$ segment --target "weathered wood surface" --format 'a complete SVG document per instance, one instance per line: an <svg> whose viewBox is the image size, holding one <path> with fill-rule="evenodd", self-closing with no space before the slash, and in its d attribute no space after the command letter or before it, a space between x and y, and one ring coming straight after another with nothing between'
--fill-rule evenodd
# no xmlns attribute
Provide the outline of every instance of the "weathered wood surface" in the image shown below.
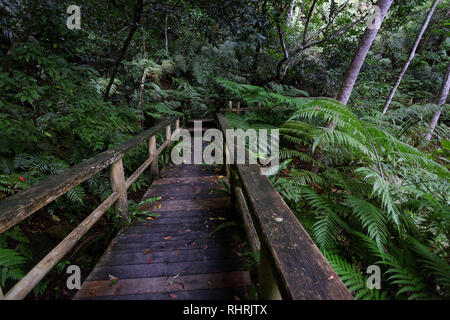
<svg viewBox="0 0 450 320"><path fill-rule="evenodd" d="M248 298L251 284L250 275L246 268L246 260L241 254L242 246L235 228L229 228L214 232L217 226L232 219L229 196L219 190L223 189L220 181L225 179L215 167L199 165L181 165L167 168L161 171L161 179L155 181L143 198L162 197L160 201L141 207L161 216L152 220L136 222L120 232L112 242L96 266L89 275L76 295L74 299L119 299L123 300L158 299L244 299ZM111 282L112 277L119 279Z"/></svg>
<svg viewBox="0 0 450 320"><path fill-rule="evenodd" d="M65 256L86 233L114 203L119 197L119 192L114 192L96 209L76 228L48 254L29 272L5 295L4 300L17 300L24 299L27 295L61 259Z"/></svg>
<svg viewBox="0 0 450 320"><path fill-rule="evenodd" d="M148 130L114 148L100 154L68 169L57 175L51 176L30 188L0 201L0 233L4 232L38 210L73 188L122 158L125 154L153 136L170 124L175 121L175 117L162 122Z"/></svg>
<svg viewBox="0 0 450 320"><path fill-rule="evenodd" d="M319 250L303 227L279 194L274 188L266 176L262 175L259 165L234 165L242 185L242 189L261 243L261 247L266 250L267 259L272 265L273 273L283 298L288 299L320 300L325 299L335 300L352 299L351 294ZM219 127L223 131L231 128L223 115L218 114ZM227 141L228 148L233 146Z"/></svg>

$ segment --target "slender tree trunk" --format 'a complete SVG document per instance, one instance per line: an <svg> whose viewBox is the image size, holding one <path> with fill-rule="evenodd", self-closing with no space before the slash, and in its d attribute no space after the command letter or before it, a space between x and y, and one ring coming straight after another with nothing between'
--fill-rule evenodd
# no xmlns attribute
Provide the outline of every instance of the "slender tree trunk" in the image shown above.
<svg viewBox="0 0 450 320"><path fill-rule="evenodd" d="M355 84L361 68L363 64L368 52L371 47L374 40L385 17L387 12L394 1L395 0L378 0L377 5L380 9L379 16L374 24L367 27L364 34L361 39L356 52L350 65L347 70L342 84L337 97L338 101L345 105L347 104Z"/></svg>
<svg viewBox="0 0 450 320"><path fill-rule="evenodd" d="M286 25L289 27L291 25L292 21L292 17L294 12L295 6L295 4L296 0L292 0L291 2L289 11L287 16Z"/></svg>
<svg viewBox="0 0 450 320"><path fill-rule="evenodd" d="M165 50L167 55L169 54L168 43L168 15L166 15L165 18L165 26L164 30L165 36Z"/></svg>
<svg viewBox="0 0 450 320"><path fill-rule="evenodd" d="M424 33L426 30L437 6L440 0L434 0L434 1L431 7L419 33L413 46L407 61L406 62L398 77L396 82L389 95L386 101L384 106L383 113L384 115L386 113L399 86L409 66L415 55L417 49Z"/></svg>
<svg viewBox="0 0 450 320"><path fill-rule="evenodd" d="M143 73L140 85L139 98L138 105L138 109L141 114L142 118L144 115L142 110L143 98L143 94L145 86L146 79L149 71L149 68L145 68L143 72ZM143 127L143 119L139 119L138 122L139 125L142 130Z"/></svg>
<svg viewBox="0 0 450 320"><path fill-rule="evenodd" d="M441 89L438 96L437 103L439 108L434 114L432 118L428 132L425 138L425 140L429 142L431 139L435 129L440 117L442 111L441 108L446 102L448 95L450 87L450 63L447 68L446 73L444 77Z"/></svg>
<svg viewBox="0 0 450 320"><path fill-rule="evenodd" d="M358 47L351 63L346 72L345 77L338 94L337 99L340 102L345 105L347 104L359 73L369 50L390 7L395 0L379 0L377 4L379 11L377 11L375 16L369 18L367 27L359 43ZM317 162L321 162L324 156L322 152L318 151L313 156ZM328 123L326 127L332 129L334 128L334 121ZM317 166L314 166L312 171L317 173L318 169ZM376 157L379 154L374 150ZM383 176L382 170L380 170L380 175ZM380 163L378 160L379 168L381 169ZM371 139L372 148L374 145ZM374 22L371 18L375 18Z"/></svg>
<svg viewBox="0 0 450 320"><path fill-rule="evenodd" d="M105 101L108 100L110 91L112 86L120 64L124 57L128 47L138 27L141 18L143 7L143 0L138 0L134 12L133 17L133 21L131 26L127 37L122 47L119 55L115 63L113 71L109 82L105 90L104 96L103 98Z"/></svg>

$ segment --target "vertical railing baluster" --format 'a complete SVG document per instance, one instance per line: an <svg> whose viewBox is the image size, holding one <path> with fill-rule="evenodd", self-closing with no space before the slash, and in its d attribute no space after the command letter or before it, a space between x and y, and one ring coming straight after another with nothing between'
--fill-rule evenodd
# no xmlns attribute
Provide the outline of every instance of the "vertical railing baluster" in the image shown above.
<svg viewBox="0 0 450 320"><path fill-rule="evenodd" d="M168 147L169 149L171 142L171 127L170 123L167 127L166 125L166 141L168 141L167 149Z"/></svg>
<svg viewBox="0 0 450 320"><path fill-rule="evenodd" d="M128 207L127 192L125 176L124 177L123 159L121 158L113 163L110 168L110 176L111 188L113 192L119 192L119 197L115 204L115 210L116 214L120 214L124 219L128 219Z"/></svg>
<svg viewBox="0 0 450 320"><path fill-rule="evenodd" d="M153 181L154 180L159 178L159 168L157 151L156 138L156 136L152 136L149 141L149 157L155 156L155 158L150 167L150 170Z"/></svg>
<svg viewBox="0 0 450 320"><path fill-rule="evenodd" d="M240 99L237 103L237 114L240 114L240 106L241 102Z"/></svg>
<svg viewBox="0 0 450 320"><path fill-rule="evenodd" d="M260 254L259 277L259 299L266 300L282 300L282 299L273 271L273 269L270 257L266 247L261 244Z"/></svg>

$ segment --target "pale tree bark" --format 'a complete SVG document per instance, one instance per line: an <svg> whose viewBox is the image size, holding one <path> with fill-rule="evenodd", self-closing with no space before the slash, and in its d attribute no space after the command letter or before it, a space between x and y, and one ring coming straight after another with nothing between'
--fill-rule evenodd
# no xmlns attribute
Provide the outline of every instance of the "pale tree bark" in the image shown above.
<svg viewBox="0 0 450 320"><path fill-rule="evenodd" d="M385 114L387 111L398 88L409 66L415 55L417 49L422 38L422 37L426 30L432 17L437 6L440 0L434 0L434 1L423 24L410 53L409 57L399 75L396 82L391 91L385 103L384 108L382 113Z"/></svg>
<svg viewBox="0 0 450 320"><path fill-rule="evenodd" d="M434 114L432 118L428 132L425 138L425 140L429 142L431 139L433 135L435 129L440 117L442 111L442 107L446 102L448 95L450 87L450 63L447 68L446 73L444 77L441 89L438 96L437 103L437 104L439 108Z"/></svg>
<svg viewBox="0 0 450 320"><path fill-rule="evenodd" d="M141 79L138 104L138 109L141 114L142 118L144 116L142 108L143 100L143 94L145 86L146 79L149 71L149 68L145 68ZM143 128L143 119L139 118L138 123L141 129Z"/></svg>
<svg viewBox="0 0 450 320"><path fill-rule="evenodd" d="M345 105L347 105L351 94L359 74L362 66L369 51L377 34L386 15L394 0L379 0L376 5L378 8L376 11L374 16L370 17L365 31L360 41L357 49L352 61L347 70L342 84L337 97L338 101ZM369 136L372 149L376 157L381 177L384 177L380 160L372 138ZM315 157L315 159L321 161L323 154L319 152ZM335 124L334 122L329 122L326 127L332 129L334 128Z"/></svg>
<svg viewBox="0 0 450 320"><path fill-rule="evenodd" d="M165 26L164 30L165 36L165 50L167 55L169 54L168 43L168 15L166 15L165 18Z"/></svg>
<svg viewBox="0 0 450 320"><path fill-rule="evenodd" d="M291 25L292 21L292 17L294 12L295 6L295 4L296 0L292 0L291 2L289 11L287 16L286 25L289 27Z"/></svg>
<svg viewBox="0 0 450 320"><path fill-rule="evenodd" d="M362 66L383 21L387 12L395 0L379 0L377 3L378 8L380 9L374 17L375 21L366 28L365 32L360 41L356 52L350 65L347 70L342 84L337 97L338 101L345 105L347 104L353 89Z"/></svg>

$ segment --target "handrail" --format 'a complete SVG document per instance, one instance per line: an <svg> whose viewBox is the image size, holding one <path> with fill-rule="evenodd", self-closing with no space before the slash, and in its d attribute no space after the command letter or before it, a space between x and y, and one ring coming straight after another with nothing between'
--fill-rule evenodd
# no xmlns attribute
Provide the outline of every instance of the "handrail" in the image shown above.
<svg viewBox="0 0 450 320"><path fill-rule="evenodd" d="M57 198L102 170L110 166L111 195L96 208L93 212L30 271L8 292L4 295L3 300L14 300L23 299L45 276L75 245L90 229L99 218L114 204L116 212L126 219L128 214L127 189L134 183L150 164L152 177L158 177L159 173L158 162L158 155L171 143L171 126L175 121L175 129L179 129L179 117L174 117L166 120L134 137L114 148L97 155L56 175L49 177L26 190L0 201L0 234L12 227ZM149 143L149 158L125 181L122 157L148 139ZM155 135L165 127L166 140L157 150Z"/></svg>
<svg viewBox="0 0 450 320"><path fill-rule="evenodd" d="M321 253L299 221L270 182L268 178L261 174L260 166L256 164L230 164L228 156L233 147L233 142L226 140L226 129L232 129L223 114L217 113L218 126L224 134L225 143L224 148L226 171L234 170L237 174L239 181L234 181L232 173L229 175L232 189L237 196L242 189L244 197L234 196L235 200L239 202L237 207L249 209L251 219L244 219L244 224L251 224L245 228L251 231L248 235L253 248L258 248L260 243L260 299L310 299L314 300L329 299L345 300L353 298L351 294ZM253 234L251 230L256 230L257 240ZM236 184L241 183L241 188Z"/></svg>

